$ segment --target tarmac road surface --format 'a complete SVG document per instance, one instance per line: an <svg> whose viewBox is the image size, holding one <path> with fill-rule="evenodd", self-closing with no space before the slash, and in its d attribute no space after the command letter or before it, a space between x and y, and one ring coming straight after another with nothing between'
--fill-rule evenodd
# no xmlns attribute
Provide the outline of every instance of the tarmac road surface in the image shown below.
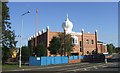
<svg viewBox="0 0 120 73"><path fill-rule="evenodd" d="M56 65L44 66L31 66L26 68L16 69L3 69L3 72L1 73L76 73L74 72L78 73L78 72L82 73L84 71L114 71L118 72L120 69L118 68L120 68L118 64L118 62L110 62L106 63L83 63L69 64Z"/></svg>

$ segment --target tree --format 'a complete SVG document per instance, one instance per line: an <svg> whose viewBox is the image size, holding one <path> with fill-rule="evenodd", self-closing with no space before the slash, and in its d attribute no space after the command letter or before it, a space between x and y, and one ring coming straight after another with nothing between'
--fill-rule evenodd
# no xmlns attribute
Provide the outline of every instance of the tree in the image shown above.
<svg viewBox="0 0 120 73"><path fill-rule="evenodd" d="M120 47L116 47L116 53L120 53Z"/></svg>
<svg viewBox="0 0 120 73"><path fill-rule="evenodd" d="M49 48L51 54L55 54L55 55L59 53L59 54L63 55L64 53L64 56L66 52L68 56L69 54L70 56L72 49L73 46L72 43L71 35L69 34L60 33L58 37L53 37L51 41L50 42L50 48L49 46L50 50Z"/></svg>
<svg viewBox="0 0 120 73"><path fill-rule="evenodd" d="M34 46L34 40L32 39L28 41L28 47L30 50L30 56L33 56L34 54L33 50Z"/></svg>
<svg viewBox="0 0 120 73"><path fill-rule="evenodd" d="M61 50L61 42L59 37L53 37L51 41L50 42L50 46L49 47L50 49L49 50L51 54L55 54L56 55L61 52L60 48Z"/></svg>
<svg viewBox="0 0 120 73"><path fill-rule="evenodd" d="M60 32L59 37L62 44L62 48L65 56L65 52L66 53L69 55L70 55L72 50L73 50L72 47L73 47L72 43L72 39L70 34L61 33Z"/></svg>
<svg viewBox="0 0 120 73"><path fill-rule="evenodd" d="M21 53L22 57L21 55L22 61L24 63L29 61L30 52L30 48L29 50L28 46L23 46L21 49Z"/></svg>
<svg viewBox="0 0 120 73"><path fill-rule="evenodd" d="M115 49L116 50L114 45L111 43L112 44L107 44L107 49L109 54L115 53Z"/></svg>
<svg viewBox="0 0 120 73"><path fill-rule="evenodd" d="M10 53L10 49L12 49L16 47L17 40L16 42L15 39L15 35L14 30L11 30L11 23L9 22L10 18L9 13L9 9L7 5L7 2L2 2L2 52L3 50L2 55L2 60L3 64L6 60L7 62L7 60L11 54Z"/></svg>
<svg viewBox="0 0 120 73"><path fill-rule="evenodd" d="M39 57L42 56L46 56L47 54L47 49L45 48L43 43L41 43L37 45L34 49L35 50L33 50L37 57L38 55Z"/></svg>

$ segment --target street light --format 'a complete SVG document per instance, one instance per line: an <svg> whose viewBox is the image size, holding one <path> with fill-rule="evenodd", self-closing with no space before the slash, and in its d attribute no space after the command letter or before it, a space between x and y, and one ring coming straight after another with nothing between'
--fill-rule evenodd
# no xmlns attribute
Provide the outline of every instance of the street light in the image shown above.
<svg viewBox="0 0 120 73"><path fill-rule="evenodd" d="M21 34L20 39L20 48L19 61L19 66L21 69L21 54L22 42L22 36L23 24L23 16L31 12L29 11L21 15L21 31L20 36Z"/></svg>

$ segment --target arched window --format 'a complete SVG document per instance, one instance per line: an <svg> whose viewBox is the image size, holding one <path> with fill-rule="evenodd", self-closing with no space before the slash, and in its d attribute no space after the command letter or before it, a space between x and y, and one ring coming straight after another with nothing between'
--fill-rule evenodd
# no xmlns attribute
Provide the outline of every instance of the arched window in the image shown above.
<svg viewBox="0 0 120 73"><path fill-rule="evenodd" d="M87 51L87 54L89 54L89 51Z"/></svg>
<svg viewBox="0 0 120 73"><path fill-rule="evenodd" d="M87 38L86 43L87 44L89 44L89 40Z"/></svg>
<svg viewBox="0 0 120 73"><path fill-rule="evenodd" d="M77 45L78 43L78 37L76 36L72 36L72 44Z"/></svg>
<svg viewBox="0 0 120 73"><path fill-rule="evenodd" d="M91 40L91 44L94 44L94 40Z"/></svg>
<svg viewBox="0 0 120 73"><path fill-rule="evenodd" d="M72 38L72 42L74 45L74 38Z"/></svg>
<svg viewBox="0 0 120 73"><path fill-rule="evenodd" d="M80 47L82 47L82 41L80 41Z"/></svg>

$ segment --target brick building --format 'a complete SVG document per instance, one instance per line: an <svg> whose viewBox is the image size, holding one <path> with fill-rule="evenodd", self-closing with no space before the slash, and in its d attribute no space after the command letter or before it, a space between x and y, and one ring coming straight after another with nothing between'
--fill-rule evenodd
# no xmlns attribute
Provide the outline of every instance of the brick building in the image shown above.
<svg viewBox="0 0 120 73"><path fill-rule="evenodd" d="M76 55L86 55L96 53L107 53L107 47L105 43L98 41L98 35L97 30L93 33L88 33L90 32L86 33L85 33L83 28L81 31L82 32L74 32L72 31L73 25L71 21L69 19L67 14L66 20L62 23L63 30L65 33L66 34L71 34L72 38L72 41L71 41L73 45L74 45L73 50L71 53L71 54ZM42 32L40 32L36 33L36 34L28 39L28 46L32 48L30 49L33 50L36 45L42 42L43 42L46 48L48 48L51 40L53 37L53 36L57 37L59 33L62 33L60 32L53 32L49 29L48 25L46 28L46 32L43 28ZM51 55L48 49L47 51L47 56L50 56ZM32 46L34 47L31 47Z"/></svg>

